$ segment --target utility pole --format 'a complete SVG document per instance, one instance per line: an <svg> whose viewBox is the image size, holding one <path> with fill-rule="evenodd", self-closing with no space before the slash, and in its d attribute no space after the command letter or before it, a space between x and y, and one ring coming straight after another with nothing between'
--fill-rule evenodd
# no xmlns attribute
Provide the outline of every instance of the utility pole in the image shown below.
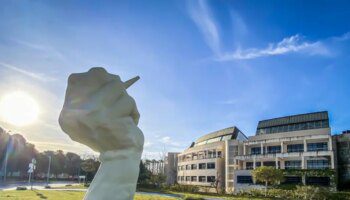
<svg viewBox="0 0 350 200"><path fill-rule="evenodd" d="M52 159L51 155L48 156L49 160L48 168L47 177L47 185L49 185L50 171L51 163L51 159Z"/></svg>

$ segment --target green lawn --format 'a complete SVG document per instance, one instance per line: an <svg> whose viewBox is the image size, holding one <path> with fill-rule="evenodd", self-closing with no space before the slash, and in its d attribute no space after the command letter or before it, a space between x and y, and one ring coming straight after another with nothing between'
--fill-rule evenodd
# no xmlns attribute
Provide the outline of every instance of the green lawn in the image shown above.
<svg viewBox="0 0 350 200"><path fill-rule="evenodd" d="M29 190L25 191L0 191L0 199L3 200L40 200L44 199L53 200L79 200L83 199L84 193L85 192L71 191L56 191L36 190ZM175 198L161 197L157 197L149 195L136 195L134 199L135 200L175 200Z"/></svg>

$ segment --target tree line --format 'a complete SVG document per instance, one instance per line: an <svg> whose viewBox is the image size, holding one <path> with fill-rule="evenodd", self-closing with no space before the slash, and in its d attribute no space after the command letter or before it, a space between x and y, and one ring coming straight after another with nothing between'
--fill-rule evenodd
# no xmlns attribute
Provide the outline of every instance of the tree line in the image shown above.
<svg viewBox="0 0 350 200"><path fill-rule="evenodd" d="M89 175L93 177L99 166L97 159L93 157L82 159L78 154L71 152L64 153L63 150L38 152L34 145L26 141L26 139L20 134L11 134L0 127L0 176L3 177L6 170L7 177L12 178L23 179L28 176L28 166L32 159L35 158L37 162L34 176L37 178L43 178L47 177L50 156L51 157L50 174L50 178L61 178L70 179L75 178L80 175Z"/></svg>

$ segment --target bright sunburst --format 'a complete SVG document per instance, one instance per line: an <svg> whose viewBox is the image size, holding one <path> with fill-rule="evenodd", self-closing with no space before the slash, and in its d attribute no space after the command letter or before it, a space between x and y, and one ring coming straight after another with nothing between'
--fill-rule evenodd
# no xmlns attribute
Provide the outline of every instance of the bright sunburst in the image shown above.
<svg viewBox="0 0 350 200"><path fill-rule="evenodd" d="M14 125L19 126L27 125L32 123L37 119L39 112L39 107L36 101L28 94L24 92L18 91L16 92L10 93L2 97L0 101L0 116L2 120L6 122Z"/></svg>

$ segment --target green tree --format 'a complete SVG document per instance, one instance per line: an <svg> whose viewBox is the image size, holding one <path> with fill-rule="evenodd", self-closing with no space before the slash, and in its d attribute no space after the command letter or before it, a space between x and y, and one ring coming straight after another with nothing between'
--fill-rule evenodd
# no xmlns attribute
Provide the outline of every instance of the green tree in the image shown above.
<svg viewBox="0 0 350 200"><path fill-rule="evenodd" d="M98 168L100 163L99 162L95 160L90 158L91 159L88 159L84 160L81 164L81 169L86 172L86 182L92 180Z"/></svg>
<svg viewBox="0 0 350 200"><path fill-rule="evenodd" d="M151 176L151 172L146 168L144 161L141 160L140 163L140 168L139 175L137 183L143 185L144 185L148 184Z"/></svg>
<svg viewBox="0 0 350 200"><path fill-rule="evenodd" d="M274 167L264 166L262 166L257 168L252 171L253 180L265 183L265 196L267 195L267 191L268 185L280 183L284 178L283 172L281 170L277 169Z"/></svg>

